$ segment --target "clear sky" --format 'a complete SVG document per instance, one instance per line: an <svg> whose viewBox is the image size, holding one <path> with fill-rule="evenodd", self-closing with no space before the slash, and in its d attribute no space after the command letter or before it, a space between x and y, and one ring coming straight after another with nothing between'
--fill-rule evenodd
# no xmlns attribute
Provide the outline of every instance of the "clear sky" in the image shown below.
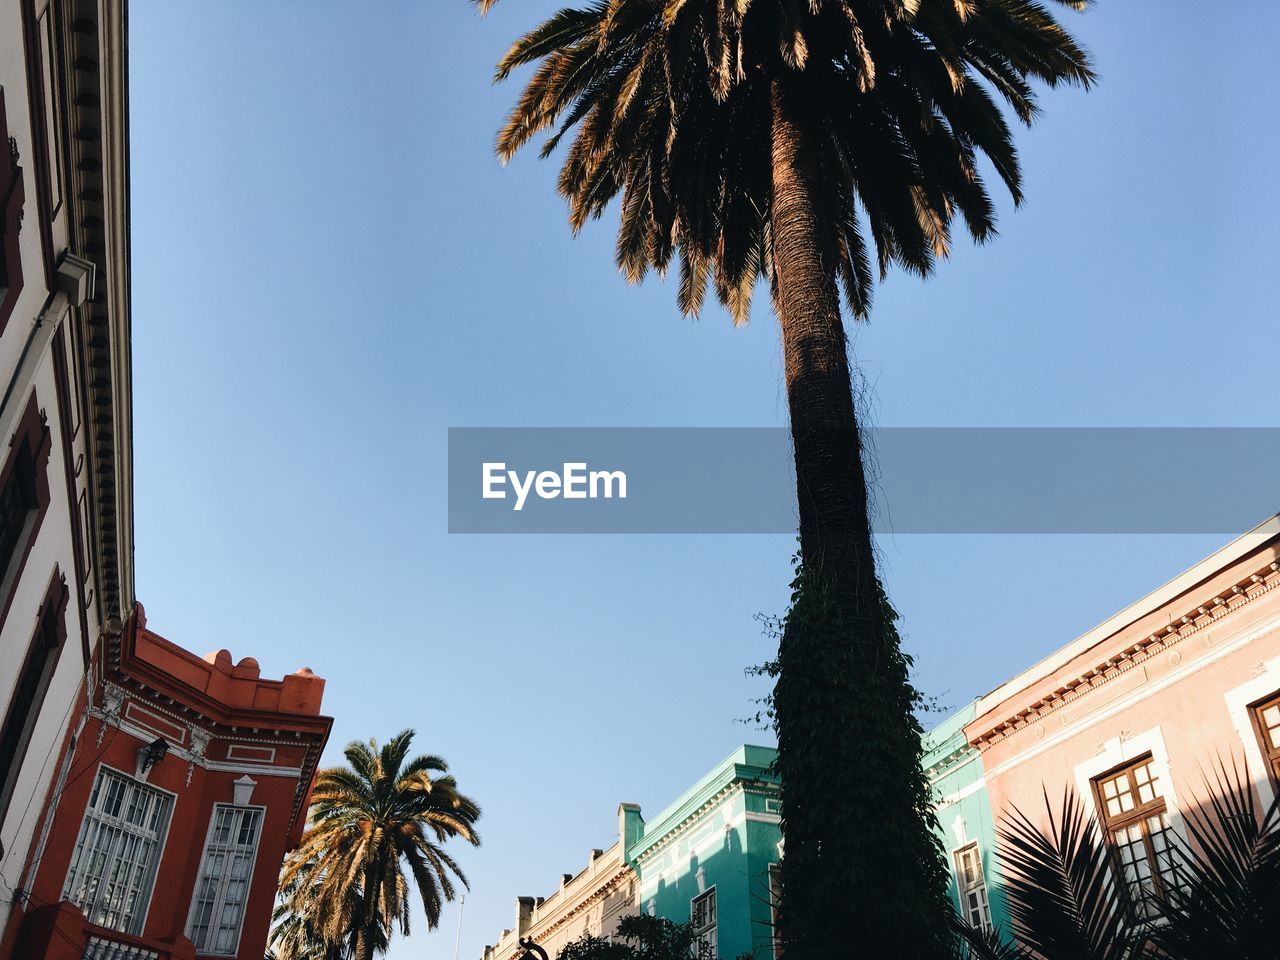
<svg viewBox="0 0 1280 960"><path fill-rule="evenodd" d="M492 156L493 134L519 88L490 85L491 67L517 32L554 8L547 0L506 0L484 21L462 0L368 4L133 1L130 12L137 572L151 627L189 648L255 656L270 677L307 665L328 679L324 708L336 718L328 761L350 740L416 728L421 749L441 753L483 808L481 849L458 851L470 879L460 956L472 960L514 920L514 896L547 894L614 838L616 804L636 800L651 816L739 743L770 738L740 722L763 689L742 671L771 652L752 615L783 612L793 541L786 536L449 536L446 531L446 429L451 426L768 426L785 424L777 328L762 296L752 325L737 330L716 310L695 323L679 318L671 283L629 288L612 267L612 217L571 239L550 164L523 156L504 170ZM1085 15L1063 14L1096 55L1102 81L1096 90L1046 93L1044 120L1022 139L1028 201L1016 214L1003 202L1002 236L982 250L963 245L930 283L894 275L852 342L876 422L888 426L1276 426L1276 230L1280 141L1272 93L1280 11L1267 0L1220 4L1101 2ZM988 690L1225 543L1229 536L882 537L884 571L926 693L953 708ZM395 943L391 959L453 957L457 906L434 933Z"/></svg>

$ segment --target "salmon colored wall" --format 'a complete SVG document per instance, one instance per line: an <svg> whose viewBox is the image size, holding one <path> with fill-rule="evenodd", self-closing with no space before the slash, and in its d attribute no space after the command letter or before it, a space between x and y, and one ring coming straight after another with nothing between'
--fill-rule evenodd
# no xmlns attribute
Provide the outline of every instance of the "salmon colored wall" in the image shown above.
<svg viewBox="0 0 1280 960"><path fill-rule="evenodd" d="M1152 749L1159 764L1161 748L1166 753L1168 782L1160 785L1171 807L1186 807L1205 795L1204 774L1211 772L1219 757L1239 760L1254 752L1248 771L1266 800L1272 790L1259 763L1251 728L1243 740L1225 700L1228 691L1251 683L1261 694L1280 688L1280 589L1273 588L1120 673L1112 679L988 746L982 755L988 789L996 812L1015 806L1039 822L1045 821L1044 788L1056 810L1066 785L1088 788L1088 779ZM1182 612L1183 598L1049 676L1022 699L1030 705L1047 691L1061 688L1084 672L1082 664L1114 657L1129 648L1135 637L1147 638L1153 631L1152 624L1182 623L1171 611ZM1204 585L1200 592L1207 603L1251 567L1258 567L1258 554ZM1018 702L1012 697L967 728L972 740L982 737L984 719L1011 715ZM1092 794L1086 794L1089 810L1094 806Z"/></svg>

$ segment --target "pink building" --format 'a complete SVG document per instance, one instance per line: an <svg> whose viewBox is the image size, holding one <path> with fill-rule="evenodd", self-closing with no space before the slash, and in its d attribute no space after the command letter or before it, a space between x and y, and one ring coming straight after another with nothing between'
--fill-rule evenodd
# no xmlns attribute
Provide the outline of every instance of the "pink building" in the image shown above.
<svg viewBox="0 0 1280 960"><path fill-rule="evenodd" d="M1067 786L1073 787L1104 826L1135 892L1147 893L1171 882L1168 830L1185 834L1182 815L1206 797L1205 778L1220 760L1242 764L1264 804L1273 800L1280 768L1280 519L1277 515L978 701L975 719L964 728L968 740L982 751L985 780L994 811L1015 807L1042 823L1046 818L1044 790L1056 808Z"/></svg>

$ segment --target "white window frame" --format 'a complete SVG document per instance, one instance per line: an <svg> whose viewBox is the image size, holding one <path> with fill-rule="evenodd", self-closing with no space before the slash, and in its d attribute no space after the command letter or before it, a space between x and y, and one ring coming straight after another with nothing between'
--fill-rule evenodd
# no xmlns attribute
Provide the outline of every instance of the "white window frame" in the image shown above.
<svg viewBox="0 0 1280 960"><path fill-rule="evenodd" d="M227 953L218 952L211 948L203 948L196 944L197 953L201 956L234 957L238 954L240 941L243 934L245 916L254 877L266 816L266 807L257 805L237 805L233 803L215 803L211 810L204 846L192 894L185 930L185 935L195 943L192 930L200 897L201 884L205 876L205 871L214 843L215 830L220 811L258 812L259 821L252 848L241 848L230 845L221 845L220 853L227 854L244 849L249 849L251 865L245 883L245 896L241 907L234 947ZM227 883L224 864L224 872L219 881L219 886L210 914L210 932L216 934L217 919L225 906Z"/></svg>
<svg viewBox="0 0 1280 960"><path fill-rule="evenodd" d="M61 899L75 903L85 914L89 922L134 935L140 934L144 929L154 893L155 880L166 849L178 794L145 782L108 764L100 764L84 811L73 850L73 859L63 885ZM93 912L104 884L106 869L116 856L120 841L125 835L152 840L156 856L146 868L146 875L138 887L138 903L131 922L123 927L108 925L94 918ZM140 831L118 817L113 817L92 809L90 805L104 775L115 776L137 789L155 794L167 801L167 808L163 813L163 820L153 837L150 831ZM72 896L74 888L80 885L89 874L82 860L82 847L91 818L96 824L122 828L111 842L92 902L83 906Z"/></svg>
<svg viewBox="0 0 1280 960"><path fill-rule="evenodd" d="M770 932L771 954L776 960L781 956L781 946L778 934L778 918L781 896L781 869L780 864L775 862L768 865L767 870L767 878L770 912Z"/></svg>
<svg viewBox="0 0 1280 960"><path fill-rule="evenodd" d="M967 901L968 894L977 891L980 895L981 922L977 927L987 933L994 927L991 913L986 869L981 846L976 839L962 844L952 850L952 860L961 915L969 925L973 926L972 910ZM977 882L966 886L961 866L961 856L972 849L976 861L978 876Z"/></svg>
<svg viewBox="0 0 1280 960"><path fill-rule="evenodd" d="M718 960L718 898L716 885L712 884L705 891L690 899L690 922L695 939L695 957L699 960ZM701 926L694 925L697 903L710 901L714 912L714 919L709 923L705 923ZM704 949L704 944L709 944L709 951Z"/></svg>
<svg viewBox="0 0 1280 960"><path fill-rule="evenodd" d="M1182 817L1176 784L1170 772L1169 757L1161 726L1157 726L1134 735L1124 732L1105 741L1094 757L1077 765L1074 769L1077 794L1098 825L1100 837L1110 850L1111 840L1104 811L1099 808L1094 783L1095 779L1132 762L1144 754L1151 754L1152 770L1161 785L1160 794L1165 802L1170 828L1181 843L1188 844L1188 833ZM1126 882L1120 871L1112 868L1111 881L1119 886Z"/></svg>
<svg viewBox="0 0 1280 960"><path fill-rule="evenodd" d="M1258 794L1264 810L1276 799L1269 762L1262 752L1252 713L1252 704L1264 699L1280 688L1280 656L1264 662L1256 674L1248 681L1226 692L1224 698L1231 720L1243 747L1247 772Z"/></svg>
<svg viewBox="0 0 1280 960"><path fill-rule="evenodd" d="M1169 758L1161 727L1158 726L1134 735L1123 733L1104 742L1095 756L1074 767L1075 784L1078 796L1100 825L1106 821L1103 812L1097 806L1093 784L1094 779L1147 753L1152 755L1153 771L1161 783L1161 795L1166 801L1167 813L1173 828L1183 843L1187 842L1188 836L1181 814L1176 785L1170 773Z"/></svg>

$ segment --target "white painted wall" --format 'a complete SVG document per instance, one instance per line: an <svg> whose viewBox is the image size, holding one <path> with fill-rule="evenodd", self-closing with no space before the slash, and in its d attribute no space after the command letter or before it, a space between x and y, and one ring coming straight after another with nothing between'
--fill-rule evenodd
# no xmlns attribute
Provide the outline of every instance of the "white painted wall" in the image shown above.
<svg viewBox="0 0 1280 960"><path fill-rule="evenodd" d="M79 610L87 605L90 647L99 632L94 605L86 604L85 585L78 582L71 511L80 509L76 497L67 488L51 338L41 337L39 353L0 414L0 461L7 456L12 427L34 390L39 408L46 413L52 446L46 467L51 500L16 586L8 613L0 628L0 718L6 716L17 675L33 637L38 614L56 567L65 578L70 595L66 610L66 639L51 679L0 832L5 855L0 859L0 932L4 927L33 842L41 826L48 792L57 771L61 747L85 671ZM24 288L0 340L0 396L15 375L24 346L48 297L41 251L39 189L36 172L20 0L0 0L0 83L3 87L9 134L17 139L24 176L24 221L19 235ZM74 370L65 301L59 299L53 336L64 338L69 367ZM64 198L53 227L55 255L66 247L67 205ZM83 484L88 461L83 423L72 440L74 464L78 461ZM66 387L73 407L81 401L74 383ZM36 0L37 17L45 11L48 0ZM53 77L46 85L61 82Z"/></svg>

